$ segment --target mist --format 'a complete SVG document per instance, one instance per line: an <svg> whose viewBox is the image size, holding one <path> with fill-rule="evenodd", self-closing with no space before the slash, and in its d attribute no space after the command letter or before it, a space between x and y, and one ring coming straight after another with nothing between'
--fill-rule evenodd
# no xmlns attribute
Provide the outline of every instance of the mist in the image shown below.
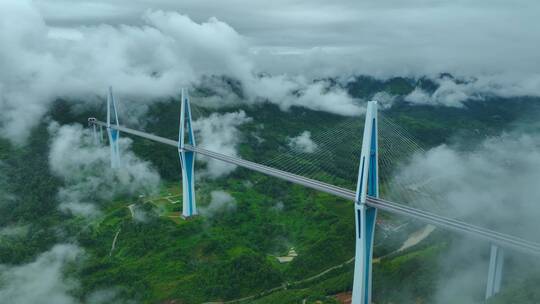
<svg viewBox="0 0 540 304"><path fill-rule="evenodd" d="M0 129L2 136L20 144L25 143L30 128L38 122L55 99L63 98L85 104L101 102L106 88L111 84L121 99L130 101L130 107L142 107L159 99L178 95L179 88L198 86L206 76L226 76L241 82L243 95L224 94L235 102L274 102L284 111L295 105L348 116L362 114L364 109L360 101L349 96L341 87L325 80L335 76L343 84L353 75L369 75L383 79L398 76L417 78L428 76L441 86L433 95L418 88L405 99L413 103L461 107L465 100L497 96L540 96L538 41L535 36L537 1L524 1L522 6L501 2L481 1L465 8L460 2L427 4L419 0L404 5L346 3L329 7L319 2L309 3L303 1L286 13L277 9L279 4L234 3L228 9L204 1L181 3L161 0L160 5L137 1L91 4L84 2L7 0L0 3L0 65ZM438 79L439 73L450 73L460 80ZM315 28L322 34L316 39L310 34ZM514 43L501 45L501 37L505 37ZM312 26L294 22L298 17ZM227 101L215 100L218 105Z"/></svg>
<svg viewBox="0 0 540 304"><path fill-rule="evenodd" d="M409 161L400 166L392 182L404 185L410 191L416 193L410 201L399 201L438 214L535 242L540 242L538 235L540 210L540 190L537 185L540 178L540 135L535 131L514 130L505 132L498 136L492 137L465 149L461 146L453 145L440 145L422 153L418 153ZM436 303L482 303L485 291L490 247L488 242L461 235L455 235L447 240L451 242L438 257L439 276L437 282ZM529 267L518 273L505 267L504 274L503 290L508 283L520 280L535 272L539 264L536 256L528 256L508 248L505 253L507 263L512 257L519 263L526 263ZM449 238L452 233L444 232Z"/></svg>
<svg viewBox="0 0 540 304"><path fill-rule="evenodd" d="M96 143L91 130L77 124L60 126L52 122L48 128L52 138L49 156L50 170L64 181L64 185L58 191L59 209L64 212L78 216L90 218L100 215L100 206L105 202L109 202L121 195L155 194L158 190L160 183L160 176L151 164L138 158L130 151L131 139L121 137L119 142L121 149L122 170L114 170L110 168L110 152L109 147Z"/></svg>
<svg viewBox="0 0 540 304"><path fill-rule="evenodd" d="M4 303L23 304L34 303L39 304L43 303L68 304L84 303L93 304L119 303L134 304L135 302L121 298L117 290L113 288L95 291L91 293L82 300L75 296L76 289L80 287L80 282L67 273L71 270L77 269L77 264L84 260L85 256L84 250L75 244L65 244L57 244L48 250L40 254L32 261L28 263L19 265L0 265L0 302Z"/></svg>
<svg viewBox="0 0 540 304"><path fill-rule="evenodd" d="M357 115L363 111L345 92L338 88L329 89L320 83L312 83L308 78L284 75L259 77L247 52L249 44L247 39L226 23L214 17L199 23L178 12L148 11L142 13L137 25L118 25L100 24L59 29L48 25L33 1L9 1L0 3L0 44L4 46L0 51L0 63L3 67L0 73L0 129L2 136L20 144L24 143L30 131L45 113L55 99L83 100L87 103L103 102L97 96L103 96L106 88L111 84L121 100L129 100L133 108L153 102L158 98L177 96L181 87L188 87L198 84L204 75L225 75L241 81L245 96L244 102L268 101L277 103L284 109L297 105L349 115Z"/></svg>
<svg viewBox="0 0 540 304"><path fill-rule="evenodd" d="M240 111L221 114L213 113L209 116L195 120L192 124L198 140L197 144L203 148L230 156L235 157L239 157L236 147L242 140L241 131L237 128L244 124L252 121L252 119L246 115L244 111ZM206 163L206 168L198 174L203 177L214 178L222 177L232 172L237 166L204 156L199 156L198 159Z"/></svg>
<svg viewBox="0 0 540 304"><path fill-rule="evenodd" d="M313 153L317 149L317 145L311 138L311 132L307 131L303 131L299 136L289 138L288 143L289 147L298 152L305 153Z"/></svg>
<svg viewBox="0 0 540 304"><path fill-rule="evenodd" d="M431 206L432 210L453 218L465 219L469 222L533 240L539 241L536 231L540 228L537 219L540 214L540 190L537 183L540 178L540 135L535 133L507 132L498 137L488 138L470 151L463 151L447 145L438 146L421 155L416 155L411 162L403 167L395 178L403 182L410 180L427 180L425 187L431 193L436 194L435 205Z"/></svg>
<svg viewBox="0 0 540 304"><path fill-rule="evenodd" d="M95 142L91 131L79 124L61 125L49 121L47 114L54 102L60 99L79 109L103 104L107 86L113 86L116 98L121 101L121 123L144 122L146 112L154 103L178 97L181 88L190 88L193 103L221 110L193 121L199 147L239 158L238 147L244 143L243 126L252 126L253 119L243 111L230 110L232 106L271 103L283 111L298 107L345 116L361 116L365 111L365 100L350 96L346 88L357 75L367 75L379 80L400 76L412 81L427 78L437 85L431 90L417 86L411 93L401 96L382 91L373 95L383 110L402 100L413 106L464 107L471 101L518 97L540 97L540 45L538 19L540 2L531 0L513 2L480 0L473 3L461 0L451 2L414 0L403 3L394 0L378 2L276 1L270 2L234 1L226 4L208 0L191 1L102 0L90 1L44 0L2 0L0 6L0 137L13 143L14 150L33 144L29 139L34 127L43 122L49 123L50 147L48 151L49 169L61 183L52 209L61 211L61 217L84 219L87 224L99 218L107 206L121 199L158 194L162 180L152 164L136 156L131 150L132 140L120 135L122 169L111 170L109 147ZM540 134L515 130L464 149L455 145L442 145L413 157L411 161L400 166L394 179L401 184L414 180L426 181L422 188L435 198L434 204L421 206L439 214L539 242L540 190ZM114 289L94 292L83 299L74 296L82 284L69 273L84 260L85 252L79 245L65 243L66 232L59 226L47 227L54 219L45 218L38 229L51 229L59 234L44 252L31 252L32 256L18 265L0 265L0 303L116 303L122 301ZM441 277L435 299L436 303L468 303L477 301L482 295L489 244L465 239L452 242L452 247L440 257ZM198 155L196 178L217 180L233 173L236 166ZM236 200L227 191L210 191L210 203L200 208L201 215L211 217L236 210ZM289 147L299 153L316 153L318 149L309 132L301 130L287 138ZM0 241L28 234L29 224L14 220L0 228ZM4 185L10 177L3 175L3 165L0 160L0 204L16 200ZM136 205L132 216L138 225L148 227L148 215ZM269 208L277 213L284 211L284 202L277 201ZM467 259L473 267L454 269L457 263Z"/></svg>
<svg viewBox="0 0 540 304"><path fill-rule="evenodd" d="M37 257L35 261L24 265L14 266L0 265L0 276L2 284L0 284L0 301L4 303L24 304L29 303L49 303L66 304L77 303L76 299L69 294L77 287L77 282L65 277L63 273L67 264L75 262L82 252L77 246L66 244L61 244L55 246L50 250Z"/></svg>
<svg viewBox="0 0 540 304"><path fill-rule="evenodd" d="M222 190L215 190L210 193L210 198L211 196L210 203L206 206L201 206L200 211L201 215L211 218L219 214L235 211L236 207L236 202L234 198L227 192Z"/></svg>

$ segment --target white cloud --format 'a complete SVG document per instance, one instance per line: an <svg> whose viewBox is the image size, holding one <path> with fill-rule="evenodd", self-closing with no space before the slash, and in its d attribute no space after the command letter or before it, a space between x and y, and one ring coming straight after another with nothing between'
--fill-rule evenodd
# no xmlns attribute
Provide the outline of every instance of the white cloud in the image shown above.
<svg viewBox="0 0 540 304"><path fill-rule="evenodd" d="M23 236L27 234L29 230L29 225L8 225L10 226L0 227L0 238L4 237L9 238L17 238Z"/></svg>
<svg viewBox="0 0 540 304"><path fill-rule="evenodd" d="M73 245L61 244L55 246L50 250L39 255L35 261L23 265L15 266L0 265L0 302L18 304L37 303L73 304L79 302L69 293L79 286L77 282L65 277L63 274L64 269L68 263L74 262L82 253L81 249Z"/></svg>
<svg viewBox="0 0 540 304"><path fill-rule="evenodd" d="M507 96L510 95L495 85L472 79L466 82L461 83L453 79L446 77L437 80L438 88L431 94L418 87L405 97L406 101L416 104L437 105L456 107L462 107L464 102L468 100L478 100L483 99L487 96L492 95Z"/></svg>
<svg viewBox="0 0 540 304"><path fill-rule="evenodd" d="M381 92L377 92L371 99L376 101L378 102L378 106L384 109L390 108L392 106L396 99L396 95L392 95L386 92L382 91Z"/></svg>
<svg viewBox="0 0 540 304"><path fill-rule="evenodd" d="M99 203L112 200L116 195L125 194L151 193L156 192L160 182L160 177L150 164L137 158L129 149L132 140L121 137L120 142L122 167L117 170L110 169L110 152L109 147L95 144L91 131L87 129L83 129L81 125L70 125L60 126L53 122L49 127L52 139L49 155L49 164L53 173L64 180L64 186L59 189L58 196L60 210L82 216L96 216L99 212Z"/></svg>
<svg viewBox="0 0 540 304"><path fill-rule="evenodd" d="M0 302L14 304L48 304L52 303L57 304L74 304L81 303L80 299L73 295L80 286L80 282L72 277L66 276L65 271L68 266L75 265L84 258L84 251L76 245L70 244L57 244L49 250L42 253L33 261L26 264L18 265L0 265ZM121 303L134 303L133 301L122 299L114 288L107 290L99 290L91 293L81 302L92 304Z"/></svg>
<svg viewBox="0 0 540 304"><path fill-rule="evenodd" d="M275 205L270 208L272 210L277 211L275 212L279 212L283 211L284 207L284 203L280 201L278 201Z"/></svg>
<svg viewBox="0 0 540 304"><path fill-rule="evenodd" d="M408 203L418 208L472 224L515 236L534 242L540 242L537 232L540 228L538 220L540 213L540 190L537 183L540 178L540 135L536 133L522 132L509 132L497 137L489 138L474 147L467 147L466 151L446 145L442 145L418 154L399 168L398 172L386 186L382 197L404 203ZM489 242L462 235L457 235L439 255L438 268L441 275L437 280L437 290L433 294L433 303L475 303L483 300L488 264L490 246ZM537 257L526 255L516 255L515 250L505 250L505 256L518 259L520 264L531 266L535 263ZM533 266L530 273L522 272L511 280L522 280L535 271ZM402 191L402 200L391 196Z"/></svg>
<svg viewBox="0 0 540 304"><path fill-rule="evenodd" d="M241 134L237 127L252 120L251 118L246 115L244 111L239 111L222 114L214 113L209 116L197 120L193 122L193 128L197 134L198 144L202 148L224 154L229 156L238 157L236 147L240 142L241 138ZM206 176L212 178L217 178L228 174L234 170L237 166L217 160L201 156L197 157L207 163L207 169L202 172L202 176Z"/></svg>
<svg viewBox="0 0 540 304"><path fill-rule="evenodd" d="M2 135L18 143L23 143L32 127L39 121L55 98L62 97L96 102L96 96L102 96L106 87L111 84L121 99L132 101L131 108L157 98L177 95L180 87L197 83L203 75L226 75L242 81L248 101L267 100L280 104L285 109L294 104L350 115L360 113L359 107L344 92L337 89L323 90L322 84L315 84L297 77L255 77L258 72L248 52L249 44L247 39L226 23L212 17L199 23L177 12L145 11L134 25L115 25L102 24L64 28L49 26L33 2L26 0L9 0L0 2L0 61L0 128ZM293 92L302 92L298 98Z"/></svg>
<svg viewBox="0 0 540 304"><path fill-rule="evenodd" d="M219 190L211 192L211 201L209 205L201 208L200 209L201 214L205 216L212 217L217 214L220 213L234 211L236 208L236 203L234 198L230 194L224 191Z"/></svg>
<svg viewBox="0 0 540 304"><path fill-rule="evenodd" d="M439 276L436 281L437 290L433 294L433 303L441 304L462 303L470 304L483 302L484 291L486 287L485 282L488 262L486 259L486 253L489 252L489 247L478 242L470 241L473 239L463 238L465 239L454 240L450 246L440 254L438 264L438 271L445 274Z"/></svg>
<svg viewBox="0 0 540 304"><path fill-rule="evenodd" d="M466 98L489 94L507 96L540 96L539 41L536 37L538 1L530 0L517 5L503 1L456 1L444 3L415 0L404 3L393 1L380 3L348 1L332 4L316 1L256 3L241 1L219 5L208 0L179 2L167 0L151 3L142 0L88 1L45 0L33 2L26 0L8 0L0 2L0 65L0 127L3 135L19 143L23 142L32 126L39 120L55 97L70 97L81 100L95 99L109 84L113 85L120 96L134 102L131 107L154 98L176 95L179 87L197 83L202 75L227 75L241 80L248 101L267 100L279 104L283 110L295 105L347 115L359 115L363 110L340 89L329 89L324 82L312 83L311 79L354 74L365 74L384 78L393 76L434 77L443 71L464 79L475 79L474 83L455 85L445 82L438 93L429 98L416 91L409 99L425 103L458 106ZM255 77L261 73L269 73L275 76Z"/></svg>
<svg viewBox="0 0 540 304"><path fill-rule="evenodd" d="M431 102L431 97L429 93L424 90L420 88L415 88L412 92L405 96L405 100L409 102L422 105L423 104L430 104Z"/></svg>
<svg viewBox="0 0 540 304"><path fill-rule="evenodd" d="M149 216L148 212L144 209L142 205L138 204L135 204L128 206L132 215L133 220L144 223L149 221Z"/></svg>
<svg viewBox="0 0 540 304"><path fill-rule="evenodd" d="M287 110L293 106L302 106L314 110L330 112L346 116L356 116L364 113L365 109L351 99L352 98L340 88L332 87L325 81L319 81L314 83L303 77L293 77L283 75L279 76L268 76L251 79L245 79L246 89L252 100L264 101L268 100L279 105L282 110Z"/></svg>
<svg viewBox="0 0 540 304"><path fill-rule="evenodd" d="M289 142L288 145L294 150L298 152L307 153L313 153L317 149L317 145L311 138L311 132L309 131L304 131L299 135L295 137L289 138Z"/></svg>
<svg viewBox="0 0 540 304"><path fill-rule="evenodd" d="M499 137L488 139L472 152L461 152L444 145L432 149L421 155L416 155L411 162L403 167L396 176L394 182L401 185L407 185L409 181L428 181L422 186L437 197L431 199L431 203L438 202L442 205L423 206L439 213L444 212L447 217L464 219L468 222L526 238L540 241L535 233L539 228L537 219L540 215L540 188L536 185L540 177L540 137L536 134L524 134L508 133Z"/></svg>

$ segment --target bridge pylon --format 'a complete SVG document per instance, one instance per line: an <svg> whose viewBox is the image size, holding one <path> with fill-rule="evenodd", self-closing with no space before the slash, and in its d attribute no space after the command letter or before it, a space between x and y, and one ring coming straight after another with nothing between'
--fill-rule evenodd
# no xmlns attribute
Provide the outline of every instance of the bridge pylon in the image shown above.
<svg viewBox="0 0 540 304"><path fill-rule="evenodd" d="M496 245L491 244L491 249L488 273L486 292L485 299L489 299L500 291L504 261L504 254L503 249Z"/></svg>
<svg viewBox="0 0 540 304"><path fill-rule="evenodd" d="M184 149L186 143L194 147L196 144L192 124L192 120L189 96L187 90L182 89L181 94L181 108L179 132L178 150L181 164L183 193L183 202L182 217L187 218L198 214L196 205L194 184L195 180L194 172L195 156L195 152L189 151Z"/></svg>
<svg viewBox="0 0 540 304"><path fill-rule="evenodd" d="M111 152L111 168L116 169L120 167L120 160L119 137L120 130L110 127L115 124L118 129L119 123L117 109L116 101L113 95L112 87L111 86L108 88L107 103L107 130Z"/></svg>
<svg viewBox="0 0 540 304"><path fill-rule="evenodd" d="M369 101L367 107L363 137L363 141L360 159L359 171L354 208L355 208L355 230L356 238L355 261L352 300L353 304L371 304L373 240L374 236L377 212L376 208L371 207L366 204L366 196L379 197L378 174L378 140L377 136L378 132L377 101Z"/></svg>

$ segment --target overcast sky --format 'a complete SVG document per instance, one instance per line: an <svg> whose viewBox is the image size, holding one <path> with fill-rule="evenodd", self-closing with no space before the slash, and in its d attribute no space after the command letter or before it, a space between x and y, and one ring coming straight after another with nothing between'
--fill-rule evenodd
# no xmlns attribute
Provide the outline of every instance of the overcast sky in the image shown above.
<svg viewBox="0 0 540 304"><path fill-rule="evenodd" d="M173 10L189 16L193 20L200 23L213 16L228 24L249 41L251 50L268 50L274 53L287 54L308 53L329 67L337 62L331 54L349 55L357 61L337 64L340 68L352 66L357 69L365 68L368 73L426 73L446 70L460 74L507 72L539 72L540 23L538 19L540 12L540 2L535 0L521 1L480 0L476 1L438 1L418 0L348 1L296 0L255 1L157 0L112 0L103 1L37 0L38 6L49 24L59 26L72 26L101 23L116 24L141 24L141 15L148 9ZM289 69L290 63L277 67L273 64L265 64L265 68Z"/></svg>
<svg viewBox="0 0 540 304"><path fill-rule="evenodd" d="M357 73L384 78L396 76L433 77L445 71L469 81L466 85L450 82L441 83L442 91L430 96L420 91L407 99L413 102L457 106L471 96L485 95L520 96L540 96L540 20L540 0L512 1L489 0L463 1L391 0L369 1L343 1L301 0L297 1L117 0L78 1L74 0L1 0L0 8L0 131L8 138L26 138L25 129L40 120L54 98L64 97L86 101L101 95L108 85L113 85L121 98L142 102L177 94L179 87L197 84L204 75L228 75L241 81L249 103L267 99L285 110L295 105L347 115L359 115L364 110L340 88L329 90L325 83L313 84L311 79L338 76L344 79ZM270 73L266 78L257 77L261 73Z"/></svg>

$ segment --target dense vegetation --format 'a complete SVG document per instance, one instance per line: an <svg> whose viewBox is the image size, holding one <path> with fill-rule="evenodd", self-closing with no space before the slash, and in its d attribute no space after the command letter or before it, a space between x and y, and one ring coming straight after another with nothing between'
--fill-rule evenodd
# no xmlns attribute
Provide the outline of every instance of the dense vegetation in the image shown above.
<svg viewBox="0 0 540 304"><path fill-rule="evenodd" d="M226 178L198 181L196 190L201 208L210 203L211 190L225 190L235 199L235 209L188 220L178 219L181 203L171 204L161 197L172 196L180 200L178 156L175 150L140 139L134 139L133 150L139 157L151 161L165 180L159 195L142 199L136 194L102 203L103 216L90 222L58 211L56 193L62 182L51 173L48 165L49 139L46 122L53 120L62 124L85 123L87 117L104 112L102 107L81 110L64 101L59 100L42 123L33 130L28 145L16 146L5 140L0 141L0 164L7 179L2 181L2 187L14 196L5 197L0 205L0 226L19 224L29 226L24 235L11 238L0 236L0 264L19 264L31 261L35 256L61 241L75 242L85 249L87 259L68 274L82 281L76 294L81 298L93 291L115 286L121 291L123 297L147 303L158 303L172 300L187 303L235 299L255 295L250 301L257 303L297 303L305 299L335 304L335 299L328 296L351 290L353 263L347 263L354 254L353 213L349 202L241 169L236 170ZM418 86L434 91L436 85L426 79L414 80L397 78L384 81L363 77L359 77L348 85L349 94L359 98L367 98L382 90L400 96L385 114L409 130L428 147L460 138L459 142L476 143L484 137L495 135L519 122L533 119L540 111L540 101L529 98L499 99L469 102L462 108L411 106L401 98ZM399 233L383 236L380 228L376 237L375 257L386 256L374 266L374 300L378 303L432 303L440 279L470 266L467 261L446 268L438 262L455 240L452 235L438 231L421 244L398 254L394 253L409 233L421 227L419 223L406 221L381 213L381 219L391 224L406 223L408 227ZM217 110L221 113L241 109L254 120L239 127L244 137L238 149L243 158L255 160L273 158L286 141L286 136L306 130L316 133L339 124L341 116L294 107L286 113L270 103L247 106L241 105ZM165 100L150 107L145 127L147 131L171 138L177 137L178 113L178 100ZM523 284L522 280L509 280L508 287L493 303L537 303L539 296L535 286L540 280L537 274ZM295 247L299 256L290 263L279 264L274 256L286 255L290 247ZM135 203L147 216L144 221L133 220L128 206ZM343 265L320 277L303 281L336 265ZM258 294L281 285L286 287L264 296ZM255 132L266 139L260 144L250 135ZM351 165L344 160L336 159L337 167ZM116 248L111 251L111 244L117 234ZM483 291L480 286L477 299L481 301ZM345 140L337 149L347 149ZM338 177L333 183L348 183ZM515 274L521 263L511 260L516 266Z"/></svg>

